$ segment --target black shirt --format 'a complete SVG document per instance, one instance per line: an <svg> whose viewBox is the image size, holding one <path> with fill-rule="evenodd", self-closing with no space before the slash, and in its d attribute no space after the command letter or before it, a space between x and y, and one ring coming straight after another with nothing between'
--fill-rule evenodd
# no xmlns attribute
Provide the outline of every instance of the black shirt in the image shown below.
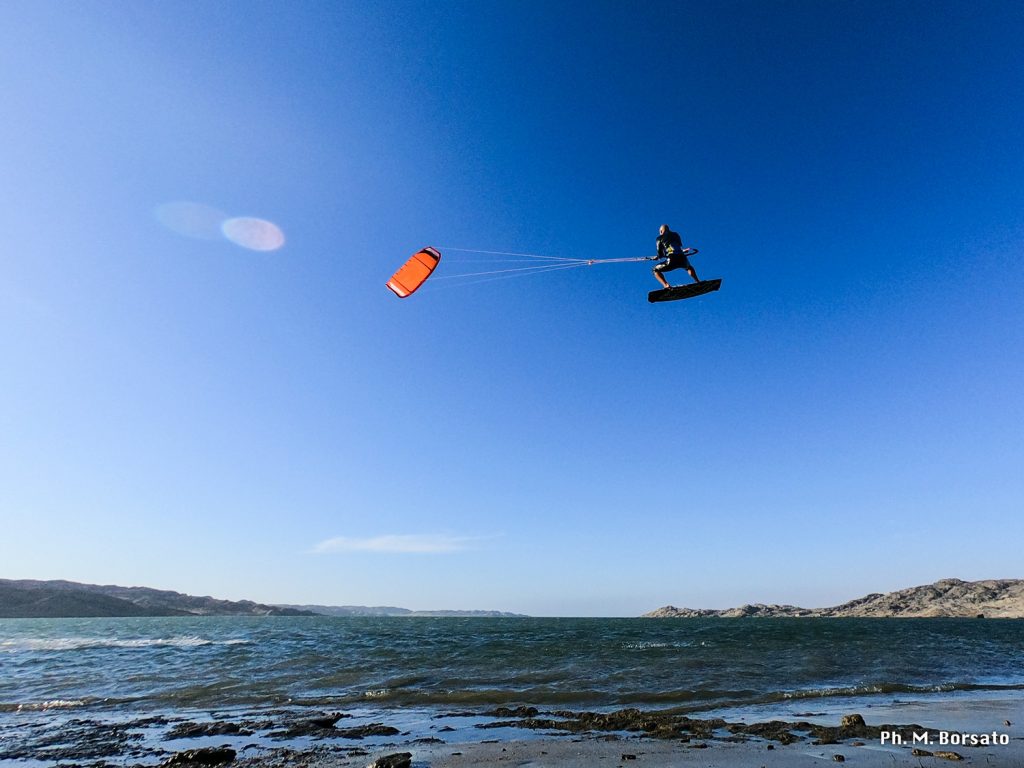
<svg viewBox="0 0 1024 768"><path fill-rule="evenodd" d="M667 228L664 234L660 234L657 239L657 252L658 258L670 258L680 254L682 250L682 245L680 235Z"/></svg>

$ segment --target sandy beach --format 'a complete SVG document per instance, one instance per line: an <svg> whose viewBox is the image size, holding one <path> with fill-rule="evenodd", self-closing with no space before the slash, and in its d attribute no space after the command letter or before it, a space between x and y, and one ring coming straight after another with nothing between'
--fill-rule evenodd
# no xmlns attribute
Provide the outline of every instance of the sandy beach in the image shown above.
<svg viewBox="0 0 1024 768"><path fill-rule="evenodd" d="M412 751L412 767L429 766L433 768L467 768L471 766L561 766L565 768L582 768L595 765L696 766L703 768L761 768L819 766L822 761L836 762L841 755L843 764L873 768L900 766L944 765L948 762L961 762L966 765L1005 766L1024 766L1024 742L1018 739L1009 746L984 749L958 748L955 752L963 757L963 761L913 755L913 747L885 747L869 743L856 746L851 742L825 746L814 746L806 743L786 745L720 742L706 747L639 737L612 741L589 737L580 739L550 739L496 743L476 743L422 748ZM370 764L386 752L367 758L325 762L340 766L362 766Z"/></svg>
<svg viewBox="0 0 1024 768"><path fill-rule="evenodd" d="M287 712L267 713L257 733L257 724L243 716L210 713L205 717L153 717L129 721L68 719L63 724L26 721L25 733L50 731L48 739L9 740L0 754L0 766L165 766L169 768L236 766L247 768L468 768L476 766L559 766L574 768L598 765L681 766L759 768L814 766L826 761L871 768L960 764L1014 768L1024 764L1024 698L1017 696L998 698L935 698L884 705L842 715L807 712L803 718L770 719L688 716L661 710L626 709L604 712L539 711L532 707L502 708L486 713L426 714L410 717L409 712L339 713L297 718ZM914 718L890 719L893 713Z"/></svg>
<svg viewBox="0 0 1024 768"><path fill-rule="evenodd" d="M704 768L762 768L816 766L826 761L870 768L959 764L1013 768L1024 765L1024 729L1017 725L1024 716L1024 709L1019 702L989 702L961 711L951 739L966 733L1008 742L984 745L941 745L941 733L921 727L909 729L929 736L931 743L915 745L904 729L904 744L893 744L889 738L869 737L838 738L832 743L823 743L808 733L799 731L799 724L778 722L745 726L753 731L771 724L777 733L792 733L797 739L789 744L773 739L732 733L738 724L717 729L707 738L661 738L643 734L586 732L581 734L545 735L535 738L488 739L427 743L422 739L365 750L338 749L322 745L304 750L273 750L235 763L253 768L276 768L299 765L315 768L343 768L381 765L408 765L412 768L468 768L478 766L556 766L576 768L598 765L697 766ZM824 727L842 731L837 722ZM982 723L990 724L988 731L979 730ZM867 729L876 728L868 721Z"/></svg>
<svg viewBox="0 0 1024 768"><path fill-rule="evenodd" d="M731 734L729 727L718 729L708 738L663 738L628 733L606 734L590 731L576 735L545 735L539 738L488 739L434 743L416 740L353 753L321 747L298 751L274 750L259 756L243 759L236 764L259 768L305 765L314 768L341 768L373 766L377 760L392 758L394 766L404 765L400 756L407 754L410 768L467 768L479 766L559 766L565 768L583 768L596 765L695 766L706 768L796 768L821 765L822 761L872 768L958 764L1013 768L1024 765L1024 729L1016 725L1024 719L1024 709L1018 701L986 702L970 709L961 709L952 739L963 733L1005 740L1009 743L972 746L939 744L942 737L932 730L929 744L914 745L905 731L903 744L894 744L887 738L841 738L833 743L825 743L797 730L796 724L777 724L778 730L795 734L797 740L787 744L773 739ZM991 726L988 731L980 730L983 722ZM930 732L924 727L917 729L922 735Z"/></svg>

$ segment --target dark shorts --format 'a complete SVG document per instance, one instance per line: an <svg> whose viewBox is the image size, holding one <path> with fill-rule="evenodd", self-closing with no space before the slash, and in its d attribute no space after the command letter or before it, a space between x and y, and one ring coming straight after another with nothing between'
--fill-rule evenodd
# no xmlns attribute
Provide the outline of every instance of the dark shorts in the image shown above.
<svg viewBox="0 0 1024 768"><path fill-rule="evenodd" d="M679 255L674 255L667 260L658 264L654 267L654 271L661 273L671 271L678 269L686 269L688 270L692 268L687 256L681 254Z"/></svg>

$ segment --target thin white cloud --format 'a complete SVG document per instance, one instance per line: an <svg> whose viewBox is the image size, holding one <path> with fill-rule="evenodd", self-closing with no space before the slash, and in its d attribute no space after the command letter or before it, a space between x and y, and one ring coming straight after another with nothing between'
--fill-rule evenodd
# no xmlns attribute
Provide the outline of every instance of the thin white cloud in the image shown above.
<svg viewBox="0 0 1024 768"><path fill-rule="evenodd" d="M312 551L319 554L325 553L352 552L442 554L470 549L474 542L479 541L481 537L456 536L441 534L413 534L411 535L385 535L365 538L345 537L335 537L318 543Z"/></svg>

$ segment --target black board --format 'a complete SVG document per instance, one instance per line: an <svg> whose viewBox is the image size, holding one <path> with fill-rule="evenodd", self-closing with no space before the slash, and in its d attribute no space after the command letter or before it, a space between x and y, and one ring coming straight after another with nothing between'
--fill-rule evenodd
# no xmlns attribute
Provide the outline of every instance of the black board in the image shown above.
<svg viewBox="0 0 1024 768"><path fill-rule="evenodd" d="M721 283L721 279L714 279L653 291L648 294L648 301L652 303L664 301L671 301L688 298L719 290Z"/></svg>

